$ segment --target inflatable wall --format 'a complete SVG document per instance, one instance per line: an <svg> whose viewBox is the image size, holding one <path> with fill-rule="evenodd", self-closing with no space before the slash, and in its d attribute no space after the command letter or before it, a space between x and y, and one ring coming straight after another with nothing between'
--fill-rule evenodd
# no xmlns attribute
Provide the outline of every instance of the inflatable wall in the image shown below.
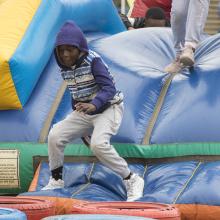
<svg viewBox="0 0 220 220"><path fill-rule="evenodd" d="M0 82L0 96L1 100L0 105L0 110L13 109L21 109L29 99L33 90L49 59L53 50L53 46L56 35L62 25L66 20L71 19L75 21L85 32L100 32L113 34L124 30L124 26L120 21L112 2L107 0L102 1L100 6L100 0L89 1L85 0L79 4L79 1L72 1L56 0L52 1L30 0L9 0L2 2L0 9L0 15L5 18L0 21L0 47L1 51L0 62L0 71L2 75Z"/></svg>
<svg viewBox="0 0 220 220"><path fill-rule="evenodd" d="M86 34L88 41L105 37L125 30L117 11L112 2L108 0L101 0L68 1L57 0L51 1L29 0L22 1L18 0L8 0L0 5L0 16L5 18L0 23L0 49L1 53L0 60L0 71L1 75L0 84L0 119L0 142L6 142L11 141L34 142L38 141L45 142L47 137L48 131L54 118L54 114L59 111L58 109L65 90L60 74L53 55L53 47L56 35L60 28L66 20L70 19L75 21L82 29ZM92 13L95 9L96 14ZM18 17L21 19L17 22ZM21 108L23 110L15 110Z"/></svg>
<svg viewBox="0 0 220 220"><path fill-rule="evenodd" d="M125 106L124 117L118 134L111 139L120 155L126 158L132 171L136 172L143 176L145 180L144 196L139 201L170 203L180 208L185 218L191 220L218 219L220 215L219 202L219 178L220 154L219 147L220 137L219 132L220 128L219 115L220 104L218 83L220 79L219 73L220 35L211 36L200 43L196 51L194 67L172 75L164 72L164 67L175 58L172 34L170 28L148 28L124 32L125 28L111 0L55 0L51 1L31 0L6 0L0 2L0 25L0 146L1 150L18 150L19 188L1 189L1 193L18 193L27 191L34 174L33 162L39 159L47 162L47 135L51 126L65 117L72 110L70 104L70 97L62 80L53 55L53 46L56 35L63 23L67 20L73 20L82 28L89 42L89 47L100 54L108 65L110 70L115 77L116 85L125 94L124 102ZM59 214L70 213L70 207L66 208L74 202L78 202L82 199L101 201L111 200L122 201L126 200L126 193L121 178L116 174L96 161L89 148L78 144L70 144L65 151L64 177L66 181L66 188L55 191L39 191L47 183L50 174L48 164L43 162L38 168L31 186L30 191L21 196L37 196L53 198L59 203L56 207L63 207Z"/></svg>

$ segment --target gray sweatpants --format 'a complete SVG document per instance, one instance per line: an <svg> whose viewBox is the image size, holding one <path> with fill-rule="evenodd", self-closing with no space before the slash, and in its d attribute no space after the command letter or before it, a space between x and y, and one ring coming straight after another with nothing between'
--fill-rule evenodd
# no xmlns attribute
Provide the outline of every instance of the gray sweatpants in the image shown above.
<svg viewBox="0 0 220 220"><path fill-rule="evenodd" d="M208 13L210 0L172 0L171 19L171 26L174 38L174 46L177 54L180 54L183 47L189 45L195 48L198 43L201 39L203 32Z"/></svg>
<svg viewBox="0 0 220 220"><path fill-rule="evenodd" d="M48 140L48 146L49 162L50 170L55 169L63 165L64 159L64 151L65 145L75 139L92 133L90 147L96 157L105 165L117 173L123 178L127 177L131 173L126 162L122 157L120 157L112 145L110 145L110 140L111 136L116 134L120 126L123 114L123 103L117 104L111 106L101 114L89 115L81 113L74 111L67 116L64 120L59 122L53 126L49 133Z"/></svg>

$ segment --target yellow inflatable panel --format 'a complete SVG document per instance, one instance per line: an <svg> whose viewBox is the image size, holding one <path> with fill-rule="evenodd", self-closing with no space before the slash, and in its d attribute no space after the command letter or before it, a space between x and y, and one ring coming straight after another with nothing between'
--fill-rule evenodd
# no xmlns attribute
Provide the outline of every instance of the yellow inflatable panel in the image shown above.
<svg viewBox="0 0 220 220"><path fill-rule="evenodd" d="M0 0L0 4L7 1L8 0Z"/></svg>
<svg viewBox="0 0 220 220"><path fill-rule="evenodd" d="M10 70L9 64L8 63L13 54L21 41L31 21L41 2L41 0L0 0L0 18L1 16L0 23L0 110L9 109L15 109L22 108L19 98L16 91Z"/></svg>

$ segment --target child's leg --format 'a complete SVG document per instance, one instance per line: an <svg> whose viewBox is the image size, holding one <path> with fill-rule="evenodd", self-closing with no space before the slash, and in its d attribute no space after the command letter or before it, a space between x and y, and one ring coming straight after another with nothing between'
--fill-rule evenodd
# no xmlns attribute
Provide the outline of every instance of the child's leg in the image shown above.
<svg viewBox="0 0 220 220"><path fill-rule="evenodd" d="M186 25L188 13L189 3L190 0L172 0L171 17L171 28L173 33L174 43L174 47L176 51L176 52L178 56L181 52L181 50L184 45L186 30Z"/></svg>
<svg viewBox="0 0 220 220"><path fill-rule="evenodd" d="M189 10L187 20L186 29L185 46L183 51L180 57L180 62L185 66L193 66L194 62L194 52L197 45L201 39L203 32L203 31L207 17L209 8L209 4L210 0L190 0L189 6Z"/></svg>
<svg viewBox="0 0 220 220"><path fill-rule="evenodd" d="M178 73L181 69L180 59L179 59L182 49L184 45L185 36L186 30L186 26L187 16L188 12L189 0L173 0L172 2L171 15L171 27L173 34L174 45L176 56L175 54L175 59L167 66L165 67L164 71L173 74Z"/></svg>
<svg viewBox="0 0 220 220"><path fill-rule="evenodd" d="M47 185L40 190L51 190L61 188L65 187L64 186L64 182L62 179L62 174L64 158L64 149L66 144L70 142L74 139L78 138L86 134L91 128L92 130L92 124L91 120L84 115L76 112L75 111L71 113L62 121L61 121L53 126L49 133L48 140L48 144L49 164L52 175Z"/></svg>
<svg viewBox="0 0 220 220"><path fill-rule="evenodd" d="M95 117L93 121L94 123L94 130L92 135L91 144L91 148L93 152L100 161L105 165L120 175L124 180L124 184L127 191L127 201L133 201L143 196L144 184L144 180L139 175L131 173L127 163L122 157L120 157L112 145L110 145L110 139L112 135L116 134L120 125L122 119L123 111L123 105L122 103L119 105L114 105L110 107L105 111L101 114Z"/></svg>
<svg viewBox="0 0 220 220"><path fill-rule="evenodd" d="M110 145L110 140L111 136L116 134L119 128L122 119L123 111L123 104L119 104L121 105L114 105L110 107L101 114L95 116L93 120L94 128L92 135L90 147L93 152L100 161L105 165L120 175L123 179L130 175L130 171L126 162L122 157L120 157L112 145Z"/></svg>
<svg viewBox="0 0 220 220"><path fill-rule="evenodd" d="M187 20L186 29L185 46L192 46L194 49L198 43L201 39L201 37L203 33L206 20L208 15L209 7L210 0L190 0L189 6L189 10Z"/></svg>
<svg viewBox="0 0 220 220"><path fill-rule="evenodd" d="M59 122L53 126L49 133L48 140L48 146L49 162L50 170L54 170L58 168L63 166L64 154L64 149L67 143L68 143L77 138L81 137L92 129L92 122L84 115L75 111L71 113L64 119L65 120Z"/></svg>

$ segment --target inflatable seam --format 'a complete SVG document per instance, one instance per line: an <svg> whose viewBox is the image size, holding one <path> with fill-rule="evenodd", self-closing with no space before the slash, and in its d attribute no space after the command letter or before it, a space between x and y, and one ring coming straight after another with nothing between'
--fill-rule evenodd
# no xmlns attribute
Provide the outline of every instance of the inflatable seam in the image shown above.
<svg viewBox="0 0 220 220"><path fill-rule="evenodd" d="M172 81L175 75L176 74L170 74L168 78L166 80L162 88L156 104L151 118L149 122L149 124L146 130L146 131L142 144L144 145L148 145L150 144L150 140L152 133L153 129L155 125L161 109L165 99L167 92Z"/></svg>
<svg viewBox="0 0 220 220"><path fill-rule="evenodd" d="M194 170L192 174L181 190L179 192L175 198L173 202L173 204L177 204L176 203L179 198L183 193L187 186L188 186L192 179L195 175L199 167L201 166L202 162L200 161Z"/></svg>
<svg viewBox="0 0 220 220"><path fill-rule="evenodd" d="M45 121L43 126L40 132L39 141L39 143L45 143L48 135L51 124L52 121L57 110L59 106L63 96L67 87L66 83L64 82L63 82L58 92L57 93L56 97L47 116L46 121Z"/></svg>
<svg viewBox="0 0 220 220"><path fill-rule="evenodd" d="M74 193L73 193L71 197L72 199L74 195L75 196L81 192L85 189L91 184L90 179L95 166L95 163L92 163L92 166L88 176L88 183L87 183Z"/></svg>
<svg viewBox="0 0 220 220"><path fill-rule="evenodd" d="M148 165L146 163L142 177L144 178L145 175L147 171L148 167Z"/></svg>

